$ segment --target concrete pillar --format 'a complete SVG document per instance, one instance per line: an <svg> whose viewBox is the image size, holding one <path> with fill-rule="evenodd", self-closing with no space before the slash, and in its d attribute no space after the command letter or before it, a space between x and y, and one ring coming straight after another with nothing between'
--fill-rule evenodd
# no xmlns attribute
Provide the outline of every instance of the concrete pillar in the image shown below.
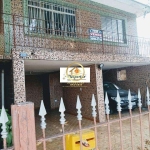
<svg viewBox="0 0 150 150"><path fill-rule="evenodd" d="M14 59L13 62L13 74L14 90L14 102L16 103L25 102L26 100L25 85L25 77L24 64L24 60L18 59Z"/></svg>
<svg viewBox="0 0 150 150"><path fill-rule="evenodd" d="M97 94L98 106L99 120L100 122L104 122L105 120L105 109L104 98L103 83L102 70L97 67L99 66L95 65L95 69L96 79L96 86Z"/></svg>
<svg viewBox="0 0 150 150"><path fill-rule="evenodd" d="M25 103L21 103L14 105L11 106L12 123L13 133L13 139L14 149L17 150L36 150L36 144L35 127L35 123L34 108L34 104L31 102L27 102Z"/></svg>

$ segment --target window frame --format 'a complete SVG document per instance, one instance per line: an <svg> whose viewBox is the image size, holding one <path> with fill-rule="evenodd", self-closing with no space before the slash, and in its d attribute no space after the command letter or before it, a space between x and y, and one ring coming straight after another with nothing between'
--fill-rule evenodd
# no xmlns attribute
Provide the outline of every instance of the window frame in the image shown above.
<svg viewBox="0 0 150 150"><path fill-rule="evenodd" d="M101 29L103 32L103 40L104 42L115 43L123 44L127 44L127 37L126 32L127 30L126 29L127 19L125 18L120 17L118 16L119 17L114 17L110 15L102 15L101 17L100 15L101 28ZM122 33L123 37L122 38L122 43L119 39L119 34L117 30L117 34L116 32L117 35L117 39L115 42L113 39L113 35L111 39L112 40L105 40L104 35L104 30L102 28L102 19L101 18L103 17L113 20L117 20L115 21L121 20L122 22ZM107 30L106 33L108 32Z"/></svg>
<svg viewBox="0 0 150 150"><path fill-rule="evenodd" d="M47 4L52 5L52 9L45 8L46 12L50 12L57 14L64 14L70 16L74 16L74 20L73 31L75 32L69 32L68 29L64 30L65 31L61 30L59 32L66 32L66 34L70 34L72 36L64 35L61 36L55 33L56 34L51 34L44 32L40 34L44 34L52 36L64 37L73 38L77 36L77 24L76 20L77 22L76 13L76 7L66 6L68 5L59 4L56 0L56 3L52 2L54 1L49 0L49 2L45 1L46 0L42 0L40 1L42 4L43 2L43 5L47 3ZM28 0L24 0L23 10L25 18L24 19L25 29L25 33L28 34L37 35L41 33L37 32L35 33L30 32L29 27L30 26L29 21L30 16L29 15L29 6L36 8L38 6L30 5L28 4ZM56 10L54 9L53 5L59 6L63 7L66 11L66 9L74 11L74 13L65 12ZM54 24L53 27L53 32L57 32L55 29ZM34 0L32 1L34 2L34 1L39 3L39 1ZM73 24L69 24L70 27ZM39 9L42 8L41 6ZM53 24L56 23L55 21ZM43 28L46 28L46 24L45 27ZM39 19L38 17L37 21ZM67 20L64 21L67 22ZM54 19L54 14L53 17ZM43 8L44 10L44 7ZM46 20L45 21L46 23Z"/></svg>

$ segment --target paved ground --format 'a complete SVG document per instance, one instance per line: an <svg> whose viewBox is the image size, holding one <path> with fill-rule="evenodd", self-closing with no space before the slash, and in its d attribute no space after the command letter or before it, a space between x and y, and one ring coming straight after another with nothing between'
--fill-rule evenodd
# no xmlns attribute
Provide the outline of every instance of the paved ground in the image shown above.
<svg viewBox="0 0 150 150"><path fill-rule="evenodd" d="M61 133L61 126L59 122L60 116L59 112L54 111L47 115L46 118L47 127L46 130L46 136L50 136L55 135ZM121 149L120 140L120 129L119 122L115 122L110 125L111 133L112 150L119 150ZM123 121L122 120L123 140L123 149L126 150L132 150L131 141L130 119ZM104 125L98 128L98 146L99 150L107 150L109 149L108 138L108 134L107 125ZM139 117L135 117L134 119L133 117L133 134L134 150L142 150L141 147L141 143L140 124ZM150 139L149 124L148 115L144 115L142 118L142 129L144 150L150 150ZM71 131L74 131L78 129L78 122L75 116L68 114L66 114L65 119L66 117L65 132ZM57 138L57 139L47 142L47 150L62 150L62 138ZM41 136L42 132L40 128L40 119L41 118L36 115L36 135L38 140ZM87 127L93 125L93 121L85 119L83 119L82 124L82 128ZM110 115L110 120L113 120L118 118L118 114L113 114L115 115ZM42 148L42 144L38 143L37 148L37 150L43 150ZM124 112L123 111L122 116L123 117L129 116L129 112ZM138 114L138 110L134 110L136 111L133 111L133 115ZM148 110L144 109L143 112L145 111L146 112Z"/></svg>

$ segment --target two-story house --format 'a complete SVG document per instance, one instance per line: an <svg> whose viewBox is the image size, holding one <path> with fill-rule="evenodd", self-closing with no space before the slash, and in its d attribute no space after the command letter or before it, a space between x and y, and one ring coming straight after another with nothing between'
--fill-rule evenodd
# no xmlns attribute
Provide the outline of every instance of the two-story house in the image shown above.
<svg viewBox="0 0 150 150"><path fill-rule="evenodd" d="M6 0L2 0L0 4L1 13L0 18L0 50L1 58L0 62L1 70L4 70L4 74L5 86L4 90L2 85L1 91L4 91L5 98L5 103L6 107L9 107L11 103L17 103L27 101L31 101L35 103L35 108L39 108L41 99L43 99L47 110L50 110L58 107L59 105L60 98L63 97L67 113L75 114L76 97L79 95L83 105L82 110L84 117L89 118L91 117L91 108L90 103L92 94L96 95L97 105L99 112L99 117L101 121L105 121L105 112L103 86L103 78L108 81L111 81L136 91L142 84L142 88L149 76L149 66L141 66L150 64L149 53L149 41L146 39L137 37L137 33L136 18L150 11L150 7L146 5L130 0L123 1L119 0L94 1L88 0ZM59 71L60 67L66 67L73 62L78 62L85 66L90 67L91 80L89 84L85 84L87 88L65 88L60 82L60 76ZM126 69L127 76L127 80L123 81L117 81L117 68L124 68ZM102 69L99 69L98 65L102 63L104 64L104 75Z"/></svg>

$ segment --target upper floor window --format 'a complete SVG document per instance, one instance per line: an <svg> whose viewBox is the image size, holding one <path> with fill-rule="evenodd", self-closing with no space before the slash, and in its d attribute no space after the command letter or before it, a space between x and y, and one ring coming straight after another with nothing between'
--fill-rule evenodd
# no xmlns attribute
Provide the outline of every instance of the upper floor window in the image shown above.
<svg viewBox="0 0 150 150"><path fill-rule="evenodd" d="M45 33L53 35L66 36L75 36L76 34L76 23L75 10L74 8L70 8L59 5L41 1L38 1L28 0L28 5L29 23L29 28L30 32Z"/></svg>
<svg viewBox="0 0 150 150"><path fill-rule="evenodd" d="M125 43L125 21L120 19L117 19L109 17L101 17L101 27L103 31L103 40L105 41L109 41L116 42Z"/></svg>

